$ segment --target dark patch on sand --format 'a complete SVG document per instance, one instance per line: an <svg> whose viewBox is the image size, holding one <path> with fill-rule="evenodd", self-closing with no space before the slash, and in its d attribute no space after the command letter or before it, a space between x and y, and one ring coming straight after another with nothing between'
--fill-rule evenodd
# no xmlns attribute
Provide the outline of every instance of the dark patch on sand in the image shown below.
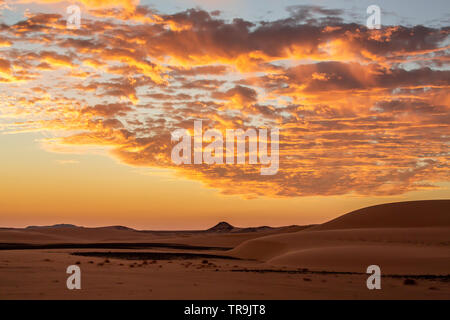
<svg viewBox="0 0 450 320"><path fill-rule="evenodd" d="M240 260L240 259L233 257L209 254L185 253L163 252L74 252L70 254L72 255L79 256L96 257L115 258L119 259L132 260L172 260L201 259L206 259L204 258L216 259Z"/></svg>
<svg viewBox="0 0 450 320"><path fill-rule="evenodd" d="M347 275L367 275L366 273L358 272L350 272L328 271L318 271L310 270L305 268L305 269L292 270L272 269L232 269L231 272L242 272L265 273L276 273L299 274L324 274ZM397 275L393 274L391 275L382 275L382 277L390 278L409 279L413 279L420 280L418 279L427 280L432 280L446 282L450 282L450 274L446 275Z"/></svg>
<svg viewBox="0 0 450 320"><path fill-rule="evenodd" d="M219 250L224 251L232 249L228 247L218 247L196 246L167 243L78 243L41 244L8 243L0 243L0 250L22 250L45 249L141 249L164 248L183 250Z"/></svg>

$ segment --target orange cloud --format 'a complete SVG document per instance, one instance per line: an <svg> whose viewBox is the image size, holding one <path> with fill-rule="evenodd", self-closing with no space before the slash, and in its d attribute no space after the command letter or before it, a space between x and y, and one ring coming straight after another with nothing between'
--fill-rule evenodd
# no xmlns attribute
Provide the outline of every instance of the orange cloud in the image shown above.
<svg viewBox="0 0 450 320"><path fill-rule="evenodd" d="M127 10L131 10L135 8L139 4L139 0L80 0L78 1L88 8L100 8L119 7L123 8ZM61 0L19 0L19 3L53 3L66 2Z"/></svg>
<svg viewBox="0 0 450 320"><path fill-rule="evenodd" d="M57 136L46 142L64 147L95 146L108 148L110 155L128 165L169 168L184 176L201 181L225 194L239 194L245 196L289 197L311 195L389 195L436 187L437 182L449 181L448 154L450 114L448 55L448 28L407 27L397 26L371 31L360 25L344 23L339 17L340 11L329 11L315 7L293 11L291 18L258 24L240 19L226 21L204 11L193 9L171 15L156 14L146 7L137 7L135 11L127 11L134 1L107 2L122 5L115 18L134 17L133 21L103 19L108 9L104 9L102 1L84 1L86 5L99 9L95 15L83 22L83 28L75 31L66 29L63 16L37 13L16 24L1 28L0 35L9 44L0 51L0 72L3 104L0 110L8 121L1 129L6 133L46 130ZM259 165L197 165L175 166L171 160L171 132L179 128L192 129L196 119L203 119L204 128L228 129L259 127L278 127L280 131L280 168L275 176L261 176ZM313 18L317 12L329 18Z"/></svg>

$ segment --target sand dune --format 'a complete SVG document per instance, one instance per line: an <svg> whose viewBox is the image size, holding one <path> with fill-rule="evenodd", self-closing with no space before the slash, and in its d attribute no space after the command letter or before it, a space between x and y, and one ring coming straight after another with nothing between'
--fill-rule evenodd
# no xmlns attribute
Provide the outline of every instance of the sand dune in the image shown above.
<svg viewBox="0 0 450 320"><path fill-rule="evenodd" d="M450 227L450 200L427 200L425 201L413 201L383 204L364 208L351 212L323 224L312 227L310 230L327 230L338 229L361 228L405 228L428 227Z"/></svg>
<svg viewBox="0 0 450 320"><path fill-rule="evenodd" d="M446 275L449 273L450 259L448 249L442 248L417 247L413 246L397 245L347 245L338 247L329 246L325 247L310 248L286 253L269 260L268 263L274 265L300 266L311 269L320 270L327 270L347 272L360 272L364 273L369 265L378 265L384 274L419 274L424 275L431 274L435 275L437 274Z"/></svg>
<svg viewBox="0 0 450 320"><path fill-rule="evenodd" d="M230 254L239 258L256 259L272 265L292 266L322 270L360 272L365 272L365 268L371 264L378 264L385 273L408 274L450 274L450 201L441 201L424 201L388 204L361 209L342 216L327 223L290 234L267 236L247 241L233 249Z"/></svg>

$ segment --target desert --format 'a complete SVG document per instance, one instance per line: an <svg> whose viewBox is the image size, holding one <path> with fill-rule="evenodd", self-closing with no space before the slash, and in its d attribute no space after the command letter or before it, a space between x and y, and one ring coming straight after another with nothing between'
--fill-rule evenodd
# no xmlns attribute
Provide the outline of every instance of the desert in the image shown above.
<svg viewBox="0 0 450 320"><path fill-rule="evenodd" d="M307 299L450 299L450 200L428 200L383 204L354 211L319 225L303 226L236 228L224 221L207 230L167 231L141 231L119 226L87 228L64 224L44 227L34 226L22 229L5 227L0 230L0 299ZM78 265L81 271L81 290L68 290L66 286L66 268L71 265ZM381 290L368 290L366 267L377 264L381 270Z"/></svg>

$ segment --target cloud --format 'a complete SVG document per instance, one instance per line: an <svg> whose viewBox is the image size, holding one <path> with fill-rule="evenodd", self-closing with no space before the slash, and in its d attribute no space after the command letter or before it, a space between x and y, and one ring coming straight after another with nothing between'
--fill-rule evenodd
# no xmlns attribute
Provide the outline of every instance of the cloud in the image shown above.
<svg viewBox="0 0 450 320"><path fill-rule="evenodd" d="M74 30L65 28L65 18L56 14L34 13L19 23L0 26L0 36L7 44L0 52L1 114L6 121L0 129L4 134L43 130L56 135L47 141L50 151L100 147L126 165L163 168L176 171L180 176L201 181L225 194L239 194L245 196L291 197L313 195L390 195L432 188L440 182L449 180L448 159L450 112L449 79L449 28L386 26L379 30L368 30L365 26L343 22L341 11L312 6L291 7L289 18L273 21L251 22L238 18L228 21L202 10L192 9L168 15L157 13L132 1L84 1L93 10L93 15L84 19L82 29ZM260 176L260 165L197 165L175 166L171 160L171 132L177 128L193 129L193 121L202 118L204 128L230 129L259 127L280 128L280 168L275 176ZM111 10L109 4L119 6Z"/></svg>
<svg viewBox="0 0 450 320"><path fill-rule="evenodd" d="M102 8L119 7L127 10L131 10L135 8L139 4L139 0L79 0L79 2L88 8ZM18 0L17 3L34 3L49 4L67 2L62 0Z"/></svg>

